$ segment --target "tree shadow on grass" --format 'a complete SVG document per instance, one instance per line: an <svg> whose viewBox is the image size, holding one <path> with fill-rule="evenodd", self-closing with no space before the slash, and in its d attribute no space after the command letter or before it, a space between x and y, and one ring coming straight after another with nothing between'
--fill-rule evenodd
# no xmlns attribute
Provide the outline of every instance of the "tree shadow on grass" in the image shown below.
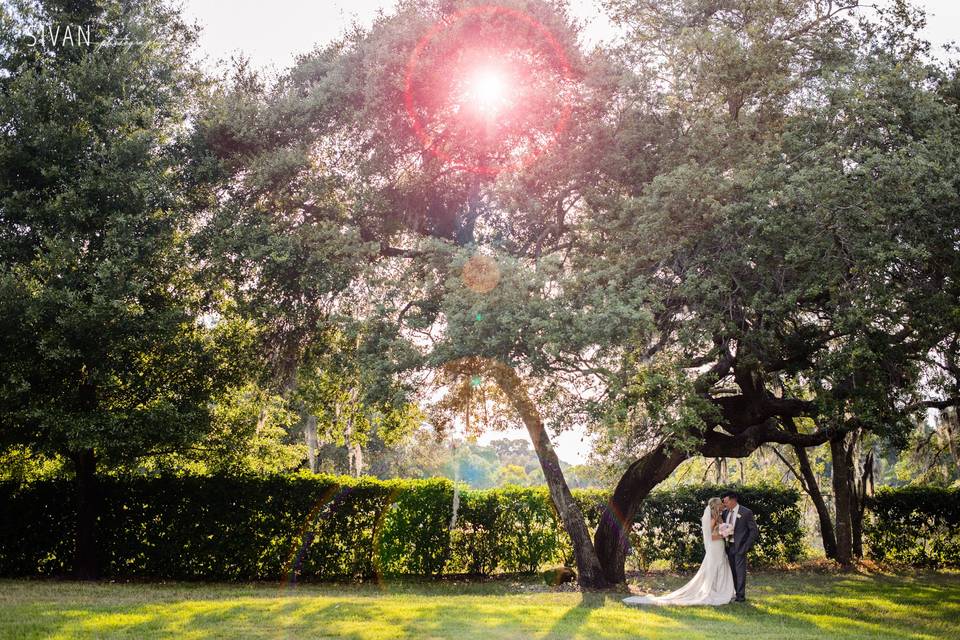
<svg viewBox="0 0 960 640"><path fill-rule="evenodd" d="M594 611L607 605L610 599L609 594L590 592L582 592L580 603L569 608L552 626L545 637L550 639L557 638L569 638L571 633L582 627Z"/></svg>
<svg viewBox="0 0 960 640"><path fill-rule="evenodd" d="M61 592L59 601L44 597L31 602L29 588L5 614L12 613L18 626L0 623L0 637L141 637L214 638L338 638L356 640L391 638L479 638L498 640L537 638L728 638L732 629L751 638L960 638L960 581L957 577L906 581L891 577L858 575L799 581L786 576L781 586L770 580L747 591L750 602L719 607L625 607L620 593L490 592L465 586L462 592L431 588L394 590L388 585L363 589L313 588L285 590L212 587L209 591L152 589L136 597L120 586L75 598Z"/></svg>
<svg viewBox="0 0 960 640"><path fill-rule="evenodd" d="M291 602L274 602L265 599L237 603L221 600L180 602L144 605L131 609L113 610L107 607L92 611L66 611L48 613L45 633L37 637L67 638L84 637L102 638L113 637L137 638L164 637L198 640L247 637L270 638L336 637L348 640L366 640L372 636L363 628L371 612L368 604ZM57 630L50 634L51 625Z"/></svg>
<svg viewBox="0 0 960 640"><path fill-rule="evenodd" d="M47 614L41 637L172 637L199 640L248 637L267 638L338 638L346 640L368 640L372 638L460 638L464 637L512 639L527 636L526 631L534 631L536 620L530 612L537 607L503 608L494 598L484 604L481 596L464 603L450 603L449 599L433 602L426 597L401 604L364 599L357 602L310 598L280 599L246 599L242 602L219 600L148 604L135 607L104 607L64 610Z"/></svg>
<svg viewBox="0 0 960 640"><path fill-rule="evenodd" d="M719 607L642 607L650 615L670 618L683 625L699 620L702 637L724 637L730 623L736 623L738 632L756 637L865 638L922 638L926 639L959 638L960 608L957 583L948 580L941 583L905 583L897 578L881 576L839 576L812 583L800 592L778 591L775 585L764 585L754 591L763 594L743 604L732 604ZM716 632L712 631L711 623L717 623Z"/></svg>
<svg viewBox="0 0 960 640"><path fill-rule="evenodd" d="M960 638L960 594L955 586L928 584L908 584L888 578L862 578L837 580L828 594L814 593L775 594L765 597L758 606L764 613L808 622L837 637L863 637L867 636L936 639L949 637Z"/></svg>

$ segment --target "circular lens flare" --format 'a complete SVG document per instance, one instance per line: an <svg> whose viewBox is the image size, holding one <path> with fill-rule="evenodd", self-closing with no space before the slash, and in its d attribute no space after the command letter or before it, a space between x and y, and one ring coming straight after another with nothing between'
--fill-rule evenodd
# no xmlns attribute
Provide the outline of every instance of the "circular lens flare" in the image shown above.
<svg viewBox="0 0 960 640"><path fill-rule="evenodd" d="M444 16L418 40L409 57L404 78L403 100L413 131L429 154L454 168L489 176L523 169L555 144L567 126L572 107L562 93L563 83L571 78L571 70L564 48L548 29L535 18L519 10L495 5L477 5ZM491 49L490 42L467 37L449 41L482 25L497 25L504 30L502 46Z"/></svg>

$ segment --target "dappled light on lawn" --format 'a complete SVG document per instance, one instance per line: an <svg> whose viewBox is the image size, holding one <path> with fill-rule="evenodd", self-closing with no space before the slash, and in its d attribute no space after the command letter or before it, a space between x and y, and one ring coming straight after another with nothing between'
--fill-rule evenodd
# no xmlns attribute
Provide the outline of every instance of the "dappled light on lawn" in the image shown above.
<svg viewBox="0 0 960 640"><path fill-rule="evenodd" d="M749 638L960 638L956 625L960 612L960 574L922 574L906 578L879 576L833 576L814 573L757 573L748 604L719 607L660 607L642 610L621 605L622 593L558 591L528 579L445 583L408 581L378 585L304 585L282 590L266 586L180 583L165 584L86 584L21 581L0 582L0 638L114 638L118 637L243 638L344 637L360 640L385 640L389 638L584 638L666 638L670 639L729 638L732 631ZM681 575L666 575L667 587L679 586L686 578Z"/></svg>

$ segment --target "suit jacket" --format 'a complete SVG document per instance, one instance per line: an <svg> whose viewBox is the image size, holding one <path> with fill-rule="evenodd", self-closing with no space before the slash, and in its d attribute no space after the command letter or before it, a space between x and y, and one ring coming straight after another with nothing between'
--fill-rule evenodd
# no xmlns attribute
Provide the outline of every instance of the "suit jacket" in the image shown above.
<svg viewBox="0 0 960 640"><path fill-rule="evenodd" d="M739 507L738 517L734 525L734 530L733 541L727 551L736 554L746 554L753 546L759 533L754 517L753 512L748 508L741 504ZM721 516L721 521L725 523L729 510L723 509Z"/></svg>

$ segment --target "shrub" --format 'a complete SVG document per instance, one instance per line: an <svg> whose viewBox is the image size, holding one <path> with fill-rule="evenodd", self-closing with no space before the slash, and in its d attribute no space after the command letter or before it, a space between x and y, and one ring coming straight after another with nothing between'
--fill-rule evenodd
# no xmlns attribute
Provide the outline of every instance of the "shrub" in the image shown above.
<svg viewBox="0 0 960 640"><path fill-rule="evenodd" d="M502 535L500 528L506 518L502 514L502 502L500 492L496 490L461 491L459 505L457 527L451 532L452 562L452 571L477 575L491 575L498 569L501 563L500 551Z"/></svg>
<svg viewBox="0 0 960 640"><path fill-rule="evenodd" d="M386 574L437 575L442 573L450 555L450 525L452 514L453 485L450 481L442 479L418 481L414 486L407 480L391 480L384 483L392 488L381 526L375 528L375 558L379 563L379 573Z"/></svg>
<svg viewBox="0 0 960 640"><path fill-rule="evenodd" d="M870 558L880 562L910 565L929 568L960 567L960 489L929 486L909 486L900 488L880 487L868 502L869 512L864 521L864 536Z"/></svg>
<svg viewBox="0 0 960 640"><path fill-rule="evenodd" d="M704 551L700 521L707 501L711 496L718 496L727 488L713 485L679 487L671 491L655 491L645 500L636 518L630 537L633 561L641 568L647 568L654 560L667 560L674 568L684 569L703 561ZM740 502L754 512L759 531L757 542L748 555L751 563L768 565L786 561L795 561L801 556L803 535L798 491L778 486L753 485L738 487Z"/></svg>
<svg viewBox="0 0 960 640"><path fill-rule="evenodd" d="M297 475L265 477L101 477L98 527L100 564L104 577L220 580L367 579L380 574L434 575L460 573L488 575L498 571L534 573L543 566L573 561L568 537L560 527L546 488L510 487L480 491L462 490L455 528L451 531L453 484L446 479L381 481L371 478ZM75 513L74 484L61 479L28 484L0 483L0 575L66 575L71 569ZM696 487L652 494L641 510L631 537L638 557L645 563L666 558L679 567L703 558L698 524L706 498L720 491L715 487ZM796 492L770 487L743 487L743 502L755 510L762 534L752 557L763 562L790 559L798 552L801 535ZM609 493L595 490L574 491L590 527L596 526Z"/></svg>

